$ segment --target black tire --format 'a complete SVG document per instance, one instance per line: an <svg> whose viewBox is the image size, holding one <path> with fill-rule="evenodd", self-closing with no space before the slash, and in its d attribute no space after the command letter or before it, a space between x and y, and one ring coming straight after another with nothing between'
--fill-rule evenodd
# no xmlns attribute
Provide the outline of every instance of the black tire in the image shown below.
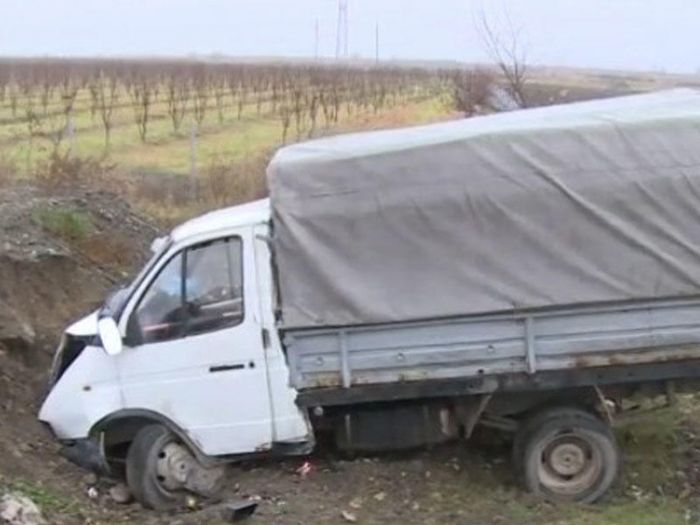
<svg viewBox="0 0 700 525"><path fill-rule="evenodd" d="M570 406L556 406L539 410L528 417L520 424L515 434L512 447L512 462L518 481L524 482L523 475L524 455L526 446L534 432L540 428L549 420L561 417L577 417L594 420L598 419L595 415L582 409Z"/></svg>
<svg viewBox="0 0 700 525"><path fill-rule="evenodd" d="M522 455L522 473L526 488L531 492L552 502L569 502L592 503L603 497L617 480L621 467L621 455L614 434L609 426L593 415L577 409L555 409L537 418L538 428L532 427L527 436Z"/></svg>
<svg viewBox="0 0 700 525"><path fill-rule="evenodd" d="M165 489L158 480L157 468L158 456L166 445L175 441L175 436L164 426L157 424L152 424L144 427L138 432L129 449L126 460L126 477L127 483L134 497L145 506L157 510L163 510L172 509L182 505L184 501L184 493L172 492Z"/></svg>

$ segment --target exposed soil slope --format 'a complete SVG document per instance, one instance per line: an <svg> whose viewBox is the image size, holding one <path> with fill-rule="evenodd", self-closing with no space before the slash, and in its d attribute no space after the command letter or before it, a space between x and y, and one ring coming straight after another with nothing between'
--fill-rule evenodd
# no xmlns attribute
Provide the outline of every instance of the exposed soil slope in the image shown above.
<svg viewBox="0 0 700 525"><path fill-rule="evenodd" d="M155 228L134 213L125 202L111 194L76 190L68 194L51 195L34 187L21 186L0 189L0 482L7 484L40 482L60 488L76 487L84 473L63 461L56 453L56 446L36 420L36 413L43 393L52 352L65 324L99 306L105 294L136 267L148 252L147 245L156 232Z"/></svg>

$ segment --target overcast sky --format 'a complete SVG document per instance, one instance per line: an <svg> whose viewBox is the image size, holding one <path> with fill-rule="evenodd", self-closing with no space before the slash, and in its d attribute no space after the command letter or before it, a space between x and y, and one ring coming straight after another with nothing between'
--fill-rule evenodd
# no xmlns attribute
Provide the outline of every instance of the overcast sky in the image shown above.
<svg viewBox="0 0 700 525"><path fill-rule="evenodd" d="M511 18L526 37L532 62L541 64L695 72L700 68L700 0L349 0L350 54L373 58L375 25L380 25L382 58L452 59L466 61L483 61L485 56L475 28L474 14L483 7L495 21L500 19L506 5ZM332 56L335 52L337 0L0 0L0 55L175 55L220 53L243 56L314 56L314 26L319 22L321 55Z"/></svg>

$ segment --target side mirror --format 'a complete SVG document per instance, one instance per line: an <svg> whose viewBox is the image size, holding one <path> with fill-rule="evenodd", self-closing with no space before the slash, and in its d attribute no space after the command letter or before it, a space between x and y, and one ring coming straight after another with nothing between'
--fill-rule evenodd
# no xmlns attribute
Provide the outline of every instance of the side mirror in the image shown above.
<svg viewBox="0 0 700 525"><path fill-rule="evenodd" d="M122 338L116 323L112 317L103 317L98 320L98 332L104 348L108 355L115 356L121 353L123 346Z"/></svg>

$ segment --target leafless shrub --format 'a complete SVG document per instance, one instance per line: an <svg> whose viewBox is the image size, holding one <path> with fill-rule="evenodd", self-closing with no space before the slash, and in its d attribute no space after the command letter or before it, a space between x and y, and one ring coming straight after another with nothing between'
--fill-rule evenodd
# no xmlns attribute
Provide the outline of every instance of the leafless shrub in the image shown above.
<svg viewBox="0 0 700 525"><path fill-rule="evenodd" d="M494 81L493 74L485 69L470 69L457 71L452 76L452 98L454 107L466 116L469 117L482 112L489 107L491 92Z"/></svg>
<svg viewBox="0 0 700 525"><path fill-rule="evenodd" d="M100 159L89 157L82 158L75 156L71 156L66 152L53 151L47 160L39 163L35 170L34 177L40 186L48 190L72 187L89 180L93 184L96 178L104 177L115 168L115 164L110 164Z"/></svg>
<svg viewBox="0 0 700 525"><path fill-rule="evenodd" d="M267 194L265 182L265 168L267 164L267 157L255 157L242 160L233 160L222 158L215 158L202 172L198 184L199 188L198 195L200 201L218 207L226 205L233 205L262 198Z"/></svg>

